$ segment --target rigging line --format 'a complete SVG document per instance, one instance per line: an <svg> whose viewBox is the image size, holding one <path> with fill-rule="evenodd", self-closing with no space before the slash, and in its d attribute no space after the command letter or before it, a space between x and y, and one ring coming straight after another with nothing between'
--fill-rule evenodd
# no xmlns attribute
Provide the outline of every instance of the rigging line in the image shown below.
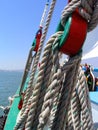
<svg viewBox="0 0 98 130"><path fill-rule="evenodd" d="M44 10L42 16L40 23L40 27L43 28L46 16L49 4L49 0L47 0Z"/></svg>
<svg viewBox="0 0 98 130"><path fill-rule="evenodd" d="M32 51L35 49L31 48L29 52L29 53L27 61L24 72L23 76L20 87L19 95L21 95L22 89L23 91L24 84L27 78L28 73L30 70L31 65L33 57L37 56L36 55L36 53L32 58ZM48 2L46 2L44 10L42 16L40 23L40 28L43 28L46 16L49 4L49 0L46 1Z"/></svg>

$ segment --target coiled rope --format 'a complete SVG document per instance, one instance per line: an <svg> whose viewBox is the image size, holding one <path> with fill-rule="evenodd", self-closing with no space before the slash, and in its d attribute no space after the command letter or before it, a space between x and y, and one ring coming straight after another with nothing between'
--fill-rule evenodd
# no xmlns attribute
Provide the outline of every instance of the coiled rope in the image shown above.
<svg viewBox="0 0 98 130"><path fill-rule="evenodd" d="M25 126L24 126L26 130L32 130L30 129L39 130L43 130L46 124L47 124L50 129L53 130L64 130L62 129L70 130L68 129L81 130L79 129L94 130L93 125L91 109L88 93L87 85L86 80L82 71L80 67L81 58L82 54L81 53L69 58L68 62L67 62L63 65L64 66L60 65L59 56L59 52L58 50L54 51L53 52L52 47L56 40L63 32L64 31L60 31L51 36L51 37L47 43L45 48L44 51L39 71L36 83L33 88L33 90L29 96L31 88L25 96L29 95L26 101L26 103L24 99L24 103L23 107L24 111L22 111L22 115L18 121L14 129L15 130L19 129L20 125L26 122ZM61 17L62 25L65 25L66 19L77 7L79 10L81 15L87 20L88 24L88 32L92 30L97 26L98 22L98 0L90 0L92 1L86 0L72 0L64 9ZM46 34L56 0L53 0L50 8L51 8L49 13L44 32L42 37L40 46L38 52L36 56L35 63L33 67L32 76L33 76L31 85L33 83L35 72L39 59L44 40L46 36L47 35L43 35ZM20 128L22 130L23 128L24 127Z"/></svg>

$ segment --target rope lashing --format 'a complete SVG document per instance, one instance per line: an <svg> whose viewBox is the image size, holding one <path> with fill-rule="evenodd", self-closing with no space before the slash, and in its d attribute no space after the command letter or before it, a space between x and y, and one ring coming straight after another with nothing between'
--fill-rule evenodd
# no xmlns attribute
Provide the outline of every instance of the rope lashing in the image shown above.
<svg viewBox="0 0 98 130"><path fill-rule="evenodd" d="M80 6L81 2L80 0L69 0L69 2L67 6L65 6L64 10L62 12L61 19L61 23L63 27L65 26L66 20L70 15L71 14L77 9L75 8L78 8Z"/></svg>
<svg viewBox="0 0 98 130"><path fill-rule="evenodd" d="M55 97L58 96L58 91L60 90L61 86L61 84L60 84L62 80L61 79L61 69L57 69L59 68L59 64L58 53L57 51L56 53L53 57L53 61L54 63L53 67L54 69L52 75L53 73L53 77L51 78L54 78L50 80L52 80L50 85L49 85L46 93L44 97L44 103L43 101L42 111L39 117L39 122L38 129L41 129L39 128L43 129L44 125L44 123L45 125L49 117L49 113L50 114L53 102L53 100L56 102L53 103L58 103L56 101L58 100L55 101Z"/></svg>
<svg viewBox="0 0 98 130"><path fill-rule="evenodd" d="M86 36L87 28L87 24L86 20L81 17L83 16L80 16L80 15L77 10L73 12L72 15L73 16L68 17L65 24L64 29L62 25L61 26L61 21L58 26L57 31L61 30L65 32L63 34L59 39L58 37L59 41L58 39L56 44L55 42L55 46L58 47L59 50L65 54L72 56L76 54L80 51L82 47Z"/></svg>
<svg viewBox="0 0 98 130"><path fill-rule="evenodd" d="M86 30L87 28L87 22L86 24ZM82 17L81 16L81 18L82 18ZM86 21L85 20L85 22L86 22ZM78 67L77 68L78 70ZM59 115L60 117L60 114ZM62 121L61 120L61 122L62 122ZM57 129L58 129L58 128L57 127Z"/></svg>
<svg viewBox="0 0 98 130"><path fill-rule="evenodd" d="M92 31L98 24L98 0L69 0L69 4L65 7L62 13L61 20L62 18L62 22L61 22L64 27L66 20L66 18L74 11L75 11L76 8L78 8L80 13L81 16L82 14L82 17L86 19L88 23L88 32Z"/></svg>
<svg viewBox="0 0 98 130"><path fill-rule="evenodd" d="M68 5L64 10L62 14L61 20L56 33L49 40L46 45L40 66L36 83L35 85L33 84L35 73L39 60L41 52L50 20L54 7L56 0L53 0L50 8L51 8L49 12L48 19L47 19L44 32L41 38L40 44L38 50L36 54L36 58L34 64L31 74L33 78L30 79L31 84L28 86L24 100L23 110L19 120L15 126L15 130L20 129L22 130L22 125L24 126L25 124L25 129L28 130L34 129L35 130L43 130L44 126L48 124L48 127L52 130L60 130L67 129L65 130L72 129L77 130L84 129L89 130L89 129L93 130L93 123L92 119L90 103L89 100L87 87L85 79L82 78L81 70L79 69L81 60L81 49L86 36L86 33L88 29L89 20L85 20L83 16L80 15L80 10L82 9L86 10L86 7L82 6L83 4L84 3L79 0L70 0ZM60 60L58 57L60 51L64 53L69 55L69 59L68 60L64 65L60 65ZM91 2L87 1L91 8L95 8L94 4L98 2L95 0ZM94 11L93 12L90 8L86 11L93 15ZM74 38L74 32L78 37L77 39L76 35ZM55 49L56 47L60 48L56 51ZM77 33L82 31L82 35L81 33L77 34ZM77 41L80 41L79 46ZM71 41L68 43L67 45L67 41ZM30 86L34 86L33 88ZM97 8L96 6L95 11ZM49 125L48 123L50 120ZM71 40L70 39L71 36Z"/></svg>
<svg viewBox="0 0 98 130"><path fill-rule="evenodd" d="M60 101L59 106L58 106L58 109L56 113L56 115L53 123L52 128L54 130L54 129L57 129L60 130L64 128L64 122L63 122L66 117L64 117L64 115L66 116L67 115L67 110L68 110L67 105L68 105L68 101L70 101L70 99L67 99L66 101L63 100L63 101ZM69 13L70 12L69 9L71 10L71 13L73 12L71 9L75 10L76 9L75 6L77 7L82 3L77 3L76 0L71 1L71 3L69 3L70 7L73 2L76 2L77 5L74 6L74 4L72 5L73 6L73 8L70 9L70 8L66 7L66 9L67 11L65 11L65 13L62 15L67 14L64 19L66 21L68 17L69 14L71 14ZM67 90L65 92L67 92L68 97L70 95L70 97L72 96L70 95L69 91L71 91L72 92L73 87L71 89L67 91ZM90 126L85 127L89 129L91 125L91 129L94 129L92 128L92 122L89 121L89 124ZM64 88L62 92L63 94L61 95L61 100L64 98L65 100L66 98L64 98ZM66 105L65 105L66 111L64 111L64 107L63 110L62 109L61 106L64 106L64 101ZM61 22L61 23L64 23L63 26L65 26L65 24L66 22ZM76 68L78 69L78 66L79 64L78 63ZM86 23L86 30L87 30L87 23ZM68 81L66 81L66 85ZM75 82L73 86L76 84ZM68 73L67 73L67 76L68 76ZM66 93L65 93L65 96L66 96ZM69 12L67 12L68 10ZM61 104L61 102L63 103ZM64 112L66 113L64 114ZM74 67L73 68L74 69ZM80 2L80 1L79 2ZM78 5L78 6L77 5ZM65 50L66 51L66 50ZM78 50L79 51L79 50ZM76 71L76 70L75 71ZM76 73L76 72L75 72ZM72 74L72 73L71 73ZM72 79L73 79L73 78ZM69 85L70 86L70 85ZM67 87L67 86L66 86ZM58 116L57 116L58 115ZM89 116L89 115L88 115ZM60 122L60 123L59 123Z"/></svg>
<svg viewBox="0 0 98 130"><path fill-rule="evenodd" d="M74 130L79 129L79 130L81 129L86 130L84 129L92 130L93 128L93 124L91 123L93 123L91 114L92 114L91 110L90 101L88 97L88 87L86 81L86 79L82 70L80 66L77 80L77 83L72 95L71 102L69 107L67 121L65 126L66 128L64 129L70 129L70 126L74 126Z"/></svg>

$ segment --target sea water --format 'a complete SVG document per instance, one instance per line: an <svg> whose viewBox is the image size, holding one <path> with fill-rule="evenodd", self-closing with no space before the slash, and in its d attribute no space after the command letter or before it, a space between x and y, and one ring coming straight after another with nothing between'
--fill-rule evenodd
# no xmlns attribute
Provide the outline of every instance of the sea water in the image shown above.
<svg viewBox="0 0 98 130"><path fill-rule="evenodd" d="M11 96L15 95L16 91L20 85L22 77L23 72L21 71L0 71L0 106L4 106L4 107L8 105L9 105L8 97L13 97ZM4 114L3 113L2 109L0 109L0 115Z"/></svg>
<svg viewBox="0 0 98 130"><path fill-rule="evenodd" d="M5 106L9 105L8 97L10 97L14 96L19 86L20 86L23 73L23 71L0 71L0 107L1 105L5 107ZM97 78L98 76L98 72L94 72L94 74ZM0 110L0 115L4 114L3 113L1 109Z"/></svg>

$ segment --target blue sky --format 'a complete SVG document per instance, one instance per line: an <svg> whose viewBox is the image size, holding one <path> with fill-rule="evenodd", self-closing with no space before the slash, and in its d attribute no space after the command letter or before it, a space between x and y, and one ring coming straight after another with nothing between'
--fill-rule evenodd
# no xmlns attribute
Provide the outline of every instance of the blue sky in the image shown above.
<svg viewBox="0 0 98 130"><path fill-rule="evenodd" d="M1 0L0 3L0 69L7 69L11 70L20 69L24 69L24 68L28 54L30 48L36 32L38 29L40 21L43 11L46 1L47 0ZM47 40L49 36L55 32L58 22L59 22L62 9L63 9L67 2L67 0L58 0L56 5L54 13L52 19L47 38ZM98 35L97 37L98 31L98 26L95 30L88 34L84 50L84 52L89 50L98 40Z"/></svg>

